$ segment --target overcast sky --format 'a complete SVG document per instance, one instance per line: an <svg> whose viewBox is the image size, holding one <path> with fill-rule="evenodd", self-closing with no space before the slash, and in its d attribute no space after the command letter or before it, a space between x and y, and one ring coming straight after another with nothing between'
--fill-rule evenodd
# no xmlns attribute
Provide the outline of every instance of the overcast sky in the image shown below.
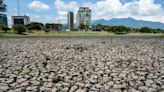
<svg viewBox="0 0 164 92"><path fill-rule="evenodd" d="M164 0L19 0L20 2L20 15L22 15L26 14L30 16L31 20L31 21L56 23L59 19L61 23L66 23L66 19L67 19L66 15L68 11L72 11L76 14L78 7L84 6L89 7L91 8L92 12L92 20L94 20L103 19L108 20L112 18L124 18L131 17L138 20L144 20L151 21L160 22L164 23ZM11 16L13 15L17 15L17 6L16 1L18 0L5 0L6 3L8 7L8 11L7 12L9 24L11 24Z"/></svg>

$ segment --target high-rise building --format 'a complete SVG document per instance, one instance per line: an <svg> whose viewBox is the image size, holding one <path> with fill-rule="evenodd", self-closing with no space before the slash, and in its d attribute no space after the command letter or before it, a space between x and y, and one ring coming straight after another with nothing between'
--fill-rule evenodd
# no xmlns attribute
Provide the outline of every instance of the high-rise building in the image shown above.
<svg viewBox="0 0 164 92"><path fill-rule="evenodd" d="M74 27L74 16L73 12L68 12L67 17L67 25L69 30L72 31L73 31Z"/></svg>
<svg viewBox="0 0 164 92"><path fill-rule="evenodd" d="M81 24L82 24L86 25L91 26L91 11L89 7L80 7L77 13L76 19L77 23L76 21L77 25L78 28Z"/></svg>
<svg viewBox="0 0 164 92"><path fill-rule="evenodd" d="M21 24L25 25L30 24L30 20L29 16L23 15L25 16L12 16L12 19L13 25L17 24Z"/></svg>
<svg viewBox="0 0 164 92"><path fill-rule="evenodd" d="M4 14L0 14L0 25L7 25L7 16Z"/></svg>

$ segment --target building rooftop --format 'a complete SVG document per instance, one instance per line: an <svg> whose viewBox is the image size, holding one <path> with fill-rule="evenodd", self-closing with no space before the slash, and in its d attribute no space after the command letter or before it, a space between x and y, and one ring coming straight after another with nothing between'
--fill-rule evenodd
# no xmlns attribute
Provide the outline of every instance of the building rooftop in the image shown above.
<svg viewBox="0 0 164 92"><path fill-rule="evenodd" d="M12 16L13 18L24 17L29 18L29 16L25 15L23 16Z"/></svg>
<svg viewBox="0 0 164 92"><path fill-rule="evenodd" d="M80 7L78 11L80 12L85 11L89 11L90 13L91 9L88 7Z"/></svg>
<svg viewBox="0 0 164 92"><path fill-rule="evenodd" d="M89 7L81 7L78 9L89 9Z"/></svg>

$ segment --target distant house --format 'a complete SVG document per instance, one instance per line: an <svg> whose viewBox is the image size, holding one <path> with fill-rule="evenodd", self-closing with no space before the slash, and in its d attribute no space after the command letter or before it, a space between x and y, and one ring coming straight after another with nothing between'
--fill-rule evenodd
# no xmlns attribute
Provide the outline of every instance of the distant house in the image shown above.
<svg viewBox="0 0 164 92"><path fill-rule="evenodd" d="M4 14L0 14L0 25L8 25L7 20L7 16Z"/></svg>
<svg viewBox="0 0 164 92"><path fill-rule="evenodd" d="M49 23L46 23L45 26L47 30L54 31L52 30L57 31L61 31L62 29L62 24Z"/></svg>
<svg viewBox="0 0 164 92"><path fill-rule="evenodd" d="M29 16L23 15L25 16L12 16L12 19L13 25L17 24L21 24L25 25L30 24L30 20Z"/></svg>

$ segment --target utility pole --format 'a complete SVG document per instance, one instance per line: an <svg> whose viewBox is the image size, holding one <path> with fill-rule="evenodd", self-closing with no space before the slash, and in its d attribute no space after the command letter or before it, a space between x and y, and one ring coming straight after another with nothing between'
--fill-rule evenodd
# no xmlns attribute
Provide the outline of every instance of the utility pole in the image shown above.
<svg viewBox="0 0 164 92"><path fill-rule="evenodd" d="M19 17L19 0L17 0L17 11Z"/></svg>

